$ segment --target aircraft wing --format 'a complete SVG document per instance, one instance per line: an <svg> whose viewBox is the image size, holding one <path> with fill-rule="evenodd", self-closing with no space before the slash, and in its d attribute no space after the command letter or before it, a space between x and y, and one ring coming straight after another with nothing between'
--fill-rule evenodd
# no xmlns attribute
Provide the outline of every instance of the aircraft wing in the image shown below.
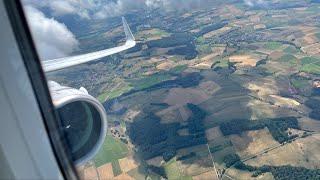
<svg viewBox="0 0 320 180"><path fill-rule="evenodd" d="M46 60L42 62L44 69L45 72L49 72L54 71L65 68L77 65L95 60L114 54L118 53L133 47L136 45L135 39L124 17L122 17L122 19L124 30L126 37L126 41L124 45L108 49L98 51L85 54L67 57L49 60Z"/></svg>

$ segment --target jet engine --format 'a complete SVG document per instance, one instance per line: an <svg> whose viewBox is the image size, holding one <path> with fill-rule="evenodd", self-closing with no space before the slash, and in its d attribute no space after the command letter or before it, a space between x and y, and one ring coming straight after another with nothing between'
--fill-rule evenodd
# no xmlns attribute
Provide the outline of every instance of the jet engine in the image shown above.
<svg viewBox="0 0 320 180"><path fill-rule="evenodd" d="M59 125L62 133L64 133L65 141L71 153L72 159L77 165L81 165L93 158L97 153L104 141L106 134L107 128L107 124L106 113L104 108L100 102L89 94L85 88L76 89L64 86L62 86L56 82L50 81L48 84L54 105L59 115Z"/></svg>

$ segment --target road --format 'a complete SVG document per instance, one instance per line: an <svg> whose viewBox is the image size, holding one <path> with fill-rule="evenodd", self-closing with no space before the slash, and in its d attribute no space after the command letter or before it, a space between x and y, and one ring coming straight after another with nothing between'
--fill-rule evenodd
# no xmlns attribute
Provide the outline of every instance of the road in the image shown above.
<svg viewBox="0 0 320 180"><path fill-rule="evenodd" d="M208 144L209 143L206 144L208 149L209 153L213 166L214 170L218 180L221 180L219 173L216 168L215 163L213 159L212 154L210 150L210 148Z"/></svg>

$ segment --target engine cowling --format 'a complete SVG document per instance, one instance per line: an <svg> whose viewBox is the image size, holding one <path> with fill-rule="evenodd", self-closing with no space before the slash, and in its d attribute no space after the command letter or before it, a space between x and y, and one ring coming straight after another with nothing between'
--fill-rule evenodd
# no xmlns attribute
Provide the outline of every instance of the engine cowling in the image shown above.
<svg viewBox="0 0 320 180"><path fill-rule="evenodd" d="M100 102L89 94L85 88L76 89L64 86L62 86L56 82L50 81L49 84L50 91L53 101L53 103L56 108L59 115L59 121L58 123L65 137L66 143L72 155L72 159L77 165L81 165L93 158L95 156L102 145L106 136L107 128L107 122L106 113L104 108Z"/></svg>

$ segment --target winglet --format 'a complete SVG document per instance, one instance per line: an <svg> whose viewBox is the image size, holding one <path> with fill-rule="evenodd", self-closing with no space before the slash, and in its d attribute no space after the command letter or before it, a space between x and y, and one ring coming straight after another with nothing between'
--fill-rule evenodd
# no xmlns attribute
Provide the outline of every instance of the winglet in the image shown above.
<svg viewBox="0 0 320 180"><path fill-rule="evenodd" d="M42 63L46 72L50 72L69 67L81 64L95 60L111 55L124 51L133 47L136 45L135 39L124 17L122 17L122 20L125 33L126 37L126 41L125 44L117 47L102 50L85 54L67 57L55 59L47 60L42 61Z"/></svg>
<svg viewBox="0 0 320 180"><path fill-rule="evenodd" d="M127 22L124 17L122 17L122 21L124 29L124 30L126 37L127 42L128 40L131 41L135 41L135 39L131 31L129 26L128 26Z"/></svg>

